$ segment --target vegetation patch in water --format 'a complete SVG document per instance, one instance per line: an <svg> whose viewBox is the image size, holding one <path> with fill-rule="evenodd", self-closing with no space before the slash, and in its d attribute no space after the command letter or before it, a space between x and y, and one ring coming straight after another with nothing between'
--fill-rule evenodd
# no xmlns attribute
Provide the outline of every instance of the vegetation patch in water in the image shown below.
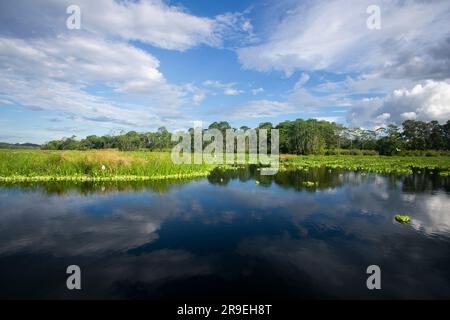
<svg viewBox="0 0 450 320"><path fill-rule="evenodd" d="M372 172L382 174L392 173L401 174L411 174L416 170L420 171L425 169L432 170L436 170L442 173L450 171L450 157L410 157L366 156L299 156L291 155L289 156L283 156L285 160L281 163L284 170L291 168L291 169L304 170L309 168L326 167L332 169L343 169L347 170Z"/></svg>
<svg viewBox="0 0 450 320"><path fill-rule="evenodd" d="M0 181L129 181L188 178L206 176L215 168L219 167L236 170L246 166L240 165L186 164L180 165L172 163L170 152L125 151L109 150L70 151L16 150L0 150ZM412 174L413 172L434 171L442 176L448 176L450 172L450 157L413 157L361 156L309 156L281 155L280 173L292 170L305 170L322 167L329 169L339 169L356 171L380 173Z"/></svg>
<svg viewBox="0 0 450 320"><path fill-rule="evenodd" d="M406 224L410 222L410 217L406 215L401 215L397 214L395 217L395 220L400 223Z"/></svg>

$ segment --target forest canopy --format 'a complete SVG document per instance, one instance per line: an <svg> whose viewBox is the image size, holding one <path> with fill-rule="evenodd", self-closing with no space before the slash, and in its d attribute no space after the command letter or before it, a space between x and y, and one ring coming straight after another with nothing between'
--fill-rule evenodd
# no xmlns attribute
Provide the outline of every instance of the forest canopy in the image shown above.
<svg viewBox="0 0 450 320"><path fill-rule="evenodd" d="M434 155L432 150L444 153L450 149L450 119L444 124L440 124L436 121L427 122L412 120L405 120L400 128L393 124L373 130L357 128L347 128L337 123L313 119L306 120L298 119L284 121L274 126L271 122L260 123L256 129L279 129L280 145L280 152L291 154L334 154L338 153L347 154L370 154L394 155L398 154L415 155ZM171 134L165 127L161 127L157 131L140 133L133 131L117 135L107 135L101 136L91 135L78 141L75 136L47 142L40 148L50 150L79 150L116 148L122 150L139 150L143 149L156 150L166 150L171 148L177 143L171 141ZM250 127L232 128L228 122L221 121L210 124L208 129L214 128L221 130L224 134L227 129L237 129L246 130ZM188 132L193 135L193 127Z"/></svg>

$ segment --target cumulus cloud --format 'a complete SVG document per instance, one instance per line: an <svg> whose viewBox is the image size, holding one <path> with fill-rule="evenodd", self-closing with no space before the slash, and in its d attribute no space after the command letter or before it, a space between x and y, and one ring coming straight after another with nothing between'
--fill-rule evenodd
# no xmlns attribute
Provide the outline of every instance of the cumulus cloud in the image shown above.
<svg viewBox="0 0 450 320"><path fill-rule="evenodd" d="M225 13L212 18L196 16L190 13L184 8L180 6L170 5L160 0L123 1L105 0L91 1L87 0L80 0L75 3L80 7L82 16L81 31L92 33L102 37L112 37L117 39L138 41L162 48L183 51L200 44L204 44L212 46L222 46L225 37L233 36L242 38L250 34L252 29L251 22L239 13ZM22 38L52 36L68 32L65 26L66 8L74 3L69 0L50 0L35 2L23 0L17 0L13 4L5 2L0 3L0 26L3 34L18 36Z"/></svg>
<svg viewBox="0 0 450 320"><path fill-rule="evenodd" d="M91 121L108 122L125 125L148 126L155 117L150 117L151 105L146 108L125 108L101 95L91 94L86 90L98 83L102 83L111 90L116 91L118 96L122 93L144 95L152 101L154 106L161 102L173 107L181 103L183 93L178 87L168 84L164 77L158 70L159 61L149 54L127 44L109 41L91 37L82 37L74 35L47 39L32 39L26 40L10 38L0 38L0 67L2 74L0 81L0 89L4 97L11 101L35 110L57 111Z"/></svg>
<svg viewBox="0 0 450 320"><path fill-rule="evenodd" d="M428 80L409 89L399 89L394 91L390 94L383 98L366 99L361 101L359 106L354 106L349 114L349 122L356 126L363 126L368 127L387 124L389 122L400 124L405 120L414 119L425 121L438 120L436 121L444 122L450 119L450 83L447 81L436 81Z"/></svg>
<svg viewBox="0 0 450 320"><path fill-rule="evenodd" d="M259 88L253 89L251 90L253 95L256 95L264 92L264 88L260 87Z"/></svg>
<svg viewBox="0 0 450 320"><path fill-rule="evenodd" d="M135 2L128 1L120 2L109 0L101 0L99 1L83 1L82 6L86 8L82 10L86 13L85 18L86 28L90 29L94 32L99 32L120 37L127 40L136 40L166 49L185 50L201 43L215 45L221 41L214 33L215 24L213 19L194 16L186 12L180 7L170 6L159 0L150 0Z"/></svg>
<svg viewBox="0 0 450 320"><path fill-rule="evenodd" d="M376 69L384 72L387 77L413 77L417 79L436 78L445 78L450 76L450 59L448 53L449 40L448 23L450 16L450 3L446 1L381 1L379 5L381 9L381 30L369 30L366 26L366 21L369 16L366 12L367 7L373 3L369 1L347 0L349 1L321 1L294 3L283 18L271 28L265 39L258 44L238 49L239 60L245 68L262 71L279 70L285 72L288 76L297 70L329 70L343 72L367 71Z"/></svg>
<svg viewBox="0 0 450 320"><path fill-rule="evenodd" d="M447 88L450 77L450 31L446 23L450 18L450 3L446 1L382 1L376 4L381 8L381 30L369 30L365 24L369 15L366 10L372 1L335 0L333 1L295 2L283 1L284 13L272 22L265 35L259 43L237 49L239 60L244 68L265 72L276 70L284 72L289 78L296 70L302 72L292 91L285 100L287 104L303 110L310 111L314 108L332 106L352 107L346 118L350 124L358 126L381 126L392 122L399 123L407 119L432 120L446 121L449 117ZM325 75L322 83L314 87L305 88L305 84L309 81L309 75L318 71L324 71L338 74L338 79L332 80ZM361 99L358 95L366 96L373 97ZM348 74L343 80L341 74Z"/></svg>
<svg viewBox="0 0 450 320"><path fill-rule="evenodd" d="M144 91L149 92L159 92L170 89L159 69L159 61L151 55L128 44L90 37L76 36L62 36L55 38L24 41L20 39L0 38L1 67L8 71L12 70L17 74L42 78L46 77L62 81L84 83L99 81L106 82L119 91L128 92Z"/></svg>
<svg viewBox="0 0 450 320"><path fill-rule="evenodd" d="M185 84L170 84L160 70L160 61L135 43L143 43L165 49L183 51L202 44L221 48L228 38L242 40L253 33L251 22L240 13L226 13L213 17L202 17L191 14L183 7L170 4L160 0L122 1L106 0L92 1L82 0L75 2L81 9L81 30L68 30L66 26L66 8L74 3L68 0L46 0L37 2L18 0L13 3L0 2L0 99L35 110L43 110L65 115L66 119L75 119L81 122L95 122L102 126L115 126L155 128L162 125L175 126L177 121L186 117L181 107L187 104L198 105L206 98L205 92L198 88L191 89ZM240 94L239 90L230 87L226 94Z"/></svg>

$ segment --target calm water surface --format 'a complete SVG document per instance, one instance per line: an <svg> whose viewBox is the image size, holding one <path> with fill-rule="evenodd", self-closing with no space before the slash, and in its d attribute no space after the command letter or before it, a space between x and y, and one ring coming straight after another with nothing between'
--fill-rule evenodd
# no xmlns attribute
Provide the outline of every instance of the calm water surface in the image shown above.
<svg viewBox="0 0 450 320"><path fill-rule="evenodd" d="M450 179L421 171L411 176L385 176L319 169L296 172L283 172L274 177L259 177L256 170L250 168L232 172L214 172L210 177L191 181L106 184L40 184L0 185L0 298L48 298L67 299L78 298L137 299L314 298L450 298ZM73 264L80 265L82 272L82 291L66 290L66 267ZM375 264L382 270L382 290L369 291L366 287L366 267ZM408 226L397 223L393 218L396 213L411 215L411 222ZM304 181L317 181L319 185L307 187Z"/></svg>

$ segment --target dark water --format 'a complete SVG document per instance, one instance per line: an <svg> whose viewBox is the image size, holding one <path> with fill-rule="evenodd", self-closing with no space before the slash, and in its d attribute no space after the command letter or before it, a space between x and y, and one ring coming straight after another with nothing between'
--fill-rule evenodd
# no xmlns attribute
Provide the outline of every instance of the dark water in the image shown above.
<svg viewBox="0 0 450 320"><path fill-rule="evenodd" d="M214 172L209 178L179 182L120 184L29 184L0 186L0 298L83 298L146 299L295 298L450 298L450 179L424 172L409 176L385 176L319 169L306 172L283 172L274 177L260 177L254 169L244 169L236 172ZM73 264L80 266L82 273L82 291L66 290L66 267ZM381 290L368 290L366 286L366 267L377 264L381 269ZM393 218L396 213L411 215L411 222L408 226L397 223ZM317 181L319 185L307 187L304 181Z"/></svg>

